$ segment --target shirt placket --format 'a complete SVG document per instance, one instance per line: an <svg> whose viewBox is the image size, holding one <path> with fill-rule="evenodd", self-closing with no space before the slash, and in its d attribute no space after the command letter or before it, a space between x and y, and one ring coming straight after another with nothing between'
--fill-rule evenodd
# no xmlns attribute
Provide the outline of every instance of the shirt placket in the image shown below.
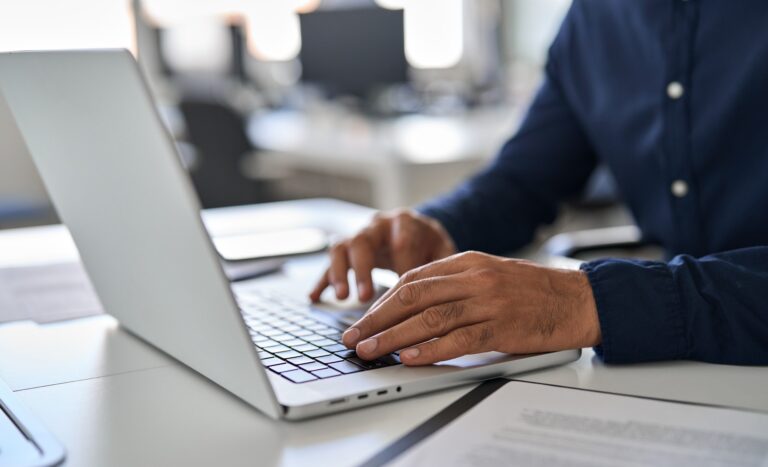
<svg viewBox="0 0 768 467"><path fill-rule="evenodd" d="M665 115L665 149L667 164L666 180L675 224L674 251L692 254L703 254L701 233L698 210L698 192L692 164L691 125L690 104L693 86L693 52L698 12L697 0L673 0L672 32L669 47L664 111Z"/></svg>

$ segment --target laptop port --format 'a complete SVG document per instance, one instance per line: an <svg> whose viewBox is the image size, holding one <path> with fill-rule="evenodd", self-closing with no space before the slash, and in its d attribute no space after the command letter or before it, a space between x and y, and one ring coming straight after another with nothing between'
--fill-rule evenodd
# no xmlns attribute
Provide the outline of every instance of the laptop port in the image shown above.
<svg viewBox="0 0 768 467"><path fill-rule="evenodd" d="M342 399L331 400L329 403L329 405L335 405L347 402L347 399L345 398L340 398Z"/></svg>
<svg viewBox="0 0 768 467"><path fill-rule="evenodd" d="M380 390L382 391L378 391L377 394L379 396L386 395L388 392L388 390Z"/></svg>
<svg viewBox="0 0 768 467"><path fill-rule="evenodd" d="M360 400L368 398L368 394L362 394L357 396L357 399Z"/></svg>

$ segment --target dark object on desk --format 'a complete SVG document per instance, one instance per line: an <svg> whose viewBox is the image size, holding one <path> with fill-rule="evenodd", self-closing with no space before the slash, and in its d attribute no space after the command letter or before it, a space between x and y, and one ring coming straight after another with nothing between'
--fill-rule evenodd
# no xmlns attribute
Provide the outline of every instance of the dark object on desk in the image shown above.
<svg viewBox="0 0 768 467"><path fill-rule="evenodd" d="M198 151L198 162L189 172L203 208L208 208L250 204L269 200L268 189L264 184L245 177L241 170L242 159L253 149L246 135L244 119L238 112L225 104L214 100L186 98L179 105L186 124L188 140Z"/></svg>
<svg viewBox="0 0 768 467"><path fill-rule="evenodd" d="M66 453L63 447L31 413L27 408L22 405L16 395L0 380L0 467L9 466L19 467L48 466L60 465L64 461Z"/></svg>
<svg viewBox="0 0 768 467"><path fill-rule="evenodd" d="M348 95L365 98L378 88L386 85L407 83L408 79L408 66L404 50L404 35L403 12L376 8L333 9L322 10L300 15L302 46L300 57L302 65L302 81L319 85L332 95Z"/></svg>
<svg viewBox="0 0 768 467"><path fill-rule="evenodd" d="M0 199L0 228L7 228L22 225L36 224L51 218L53 215L51 207L43 203L34 201L15 199Z"/></svg>

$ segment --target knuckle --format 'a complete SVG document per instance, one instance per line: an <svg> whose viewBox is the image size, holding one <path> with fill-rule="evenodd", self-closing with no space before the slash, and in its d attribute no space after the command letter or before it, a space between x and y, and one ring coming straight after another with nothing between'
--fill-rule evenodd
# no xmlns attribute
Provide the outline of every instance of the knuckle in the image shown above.
<svg viewBox="0 0 768 467"><path fill-rule="evenodd" d="M462 351L462 352L473 348L477 345L477 338L474 332L467 328L462 328L456 331L454 342L457 350Z"/></svg>
<svg viewBox="0 0 768 467"><path fill-rule="evenodd" d="M401 283L403 284L407 284L415 282L418 278L419 276L418 271L417 269L413 269L408 271L401 276Z"/></svg>
<svg viewBox="0 0 768 467"><path fill-rule="evenodd" d="M334 254L342 253L346 248L346 240L342 241L338 241L331 245L330 250L331 253Z"/></svg>
<svg viewBox="0 0 768 467"><path fill-rule="evenodd" d="M449 322L460 318L464 311L464 307L460 304L455 302L444 304L440 309L445 321Z"/></svg>
<svg viewBox="0 0 768 467"><path fill-rule="evenodd" d="M478 334L477 341L478 347L485 348L489 346L493 339L494 334L494 330L492 326L487 325L482 327Z"/></svg>
<svg viewBox="0 0 768 467"><path fill-rule="evenodd" d="M438 332L445 328L445 318L443 314L440 309L435 307L431 307L423 311L420 315L421 323L425 330L431 332Z"/></svg>
<svg viewBox="0 0 768 467"><path fill-rule="evenodd" d="M396 295L399 305L404 307L408 307L413 305L418 302L420 295L420 288L417 284L413 283L403 285L397 292Z"/></svg>
<svg viewBox="0 0 768 467"><path fill-rule="evenodd" d="M399 209L394 212L394 216L397 220L402 221L407 221L413 219L413 215L412 214L409 210L405 209Z"/></svg>
<svg viewBox="0 0 768 467"><path fill-rule="evenodd" d="M498 281L498 276L497 272L493 269L488 267L481 267L476 270L474 274L477 281L484 285L495 285Z"/></svg>
<svg viewBox="0 0 768 467"><path fill-rule="evenodd" d="M367 238L366 234L362 233L359 233L353 237L349 240L349 244L351 248L358 248L363 247L367 245Z"/></svg>

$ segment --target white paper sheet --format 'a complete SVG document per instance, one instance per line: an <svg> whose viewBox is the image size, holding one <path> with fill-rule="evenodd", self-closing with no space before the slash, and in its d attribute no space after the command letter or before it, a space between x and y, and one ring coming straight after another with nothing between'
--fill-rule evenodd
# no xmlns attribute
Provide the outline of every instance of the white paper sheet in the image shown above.
<svg viewBox="0 0 768 467"><path fill-rule="evenodd" d="M663 466L768 466L768 414L666 402L519 382L510 382L452 422L394 460L394 466L495 466L499 465L546 466L633 466L644 465Z"/></svg>
<svg viewBox="0 0 768 467"><path fill-rule="evenodd" d="M0 323L21 320L32 320L38 323L44 323L84 317L102 313L102 308L88 277L80 264L76 262L40 265L10 268L0 268Z"/></svg>

